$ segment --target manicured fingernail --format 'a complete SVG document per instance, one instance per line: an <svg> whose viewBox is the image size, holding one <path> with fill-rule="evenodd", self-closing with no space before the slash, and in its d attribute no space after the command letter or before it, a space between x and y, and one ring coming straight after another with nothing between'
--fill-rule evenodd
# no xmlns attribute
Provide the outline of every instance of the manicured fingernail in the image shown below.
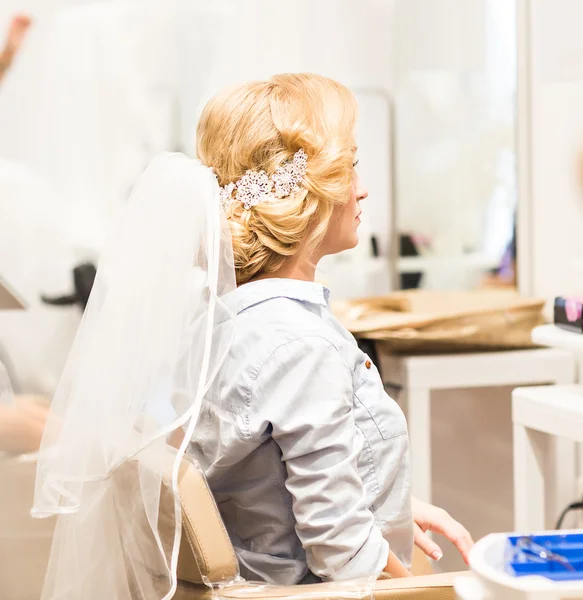
<svg viewBox="0 0 583 600"><path fill-rule="evenodd" d="M431 555L431 557L434 559L432 560L439 561L443 556L443 555L441 551L435 550Z"/></svg>

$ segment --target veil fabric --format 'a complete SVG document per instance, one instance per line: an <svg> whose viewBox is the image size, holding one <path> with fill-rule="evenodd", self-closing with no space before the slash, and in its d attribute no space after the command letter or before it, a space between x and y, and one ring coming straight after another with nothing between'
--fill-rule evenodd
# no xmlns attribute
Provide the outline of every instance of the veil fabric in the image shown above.
<svg viewBox="0 0 583 600"><path fill-rule="evenodd" d="M229 293L236 288L230 231L220 208L218 183L211 169L178 153L155 157L137 183L104 248L91 297L54 398L39 455L33 516L59 515L42 600L122 600L171 598L176 588L176 567L181 528L177 480L179 465L193 431L202 400L229 349L233 332L234 316ZM161 514L161 494L170 492L174 501L174 514ZM179 439L178 449L170 446L169 439Z"/></svg>

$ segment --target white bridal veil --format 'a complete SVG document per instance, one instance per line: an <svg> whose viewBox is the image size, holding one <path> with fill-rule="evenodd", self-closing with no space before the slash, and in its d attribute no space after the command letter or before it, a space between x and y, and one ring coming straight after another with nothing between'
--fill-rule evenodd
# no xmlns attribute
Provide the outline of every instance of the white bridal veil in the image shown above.
<svg viewBox="0 0 583 600"><path fill-rule="evenodd" d="M201 401L230 346L234 319L227 294L236 287L229 227L220 207L218 182L210 169L182 155L166 154L154 159L140 178L103 251L92 294L54 399L39 458L34 511L36 516L59 515L43 599L116 600L172 598L176 585L175 576L181 525L177 485L178 467L199 414ZM161 494L170 491L174 501L174 514L160 513ZM168 441L179 439L175 450Z"/></svg>

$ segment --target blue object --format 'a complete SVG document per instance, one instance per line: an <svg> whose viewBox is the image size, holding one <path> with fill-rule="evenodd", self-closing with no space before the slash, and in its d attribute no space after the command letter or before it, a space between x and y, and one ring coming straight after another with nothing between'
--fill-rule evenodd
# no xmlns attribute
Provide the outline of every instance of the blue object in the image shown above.
<svg viewBox="0 0 583 600"><path fill-rule="evenodd" d="M583 533L561 533L557 532L543 535L525 536L509 536L507 552L505 563L506 572L517 577L539 575L555 581L566 581L583 580Z"/></svg>

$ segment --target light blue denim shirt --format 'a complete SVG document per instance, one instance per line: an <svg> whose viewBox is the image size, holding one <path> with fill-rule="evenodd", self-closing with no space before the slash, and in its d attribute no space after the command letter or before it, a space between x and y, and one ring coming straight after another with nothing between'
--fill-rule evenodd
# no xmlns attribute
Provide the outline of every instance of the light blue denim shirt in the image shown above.
<svg viewBox="0 0 583 600"><path fill-rule="evenodd" d="M237 309L234 339L230 352L204 402L189 452L201 462L238 556L243 578L285 585L321 580L351 579L380 573L386 565L389 547L406 565L410 565L413 543L413 526L411 510L409 445L405 417L396 403L385 393L378 371L328 308L328 290L319 284L287 279L266 279L240 286L235 292Z"/></svg>

